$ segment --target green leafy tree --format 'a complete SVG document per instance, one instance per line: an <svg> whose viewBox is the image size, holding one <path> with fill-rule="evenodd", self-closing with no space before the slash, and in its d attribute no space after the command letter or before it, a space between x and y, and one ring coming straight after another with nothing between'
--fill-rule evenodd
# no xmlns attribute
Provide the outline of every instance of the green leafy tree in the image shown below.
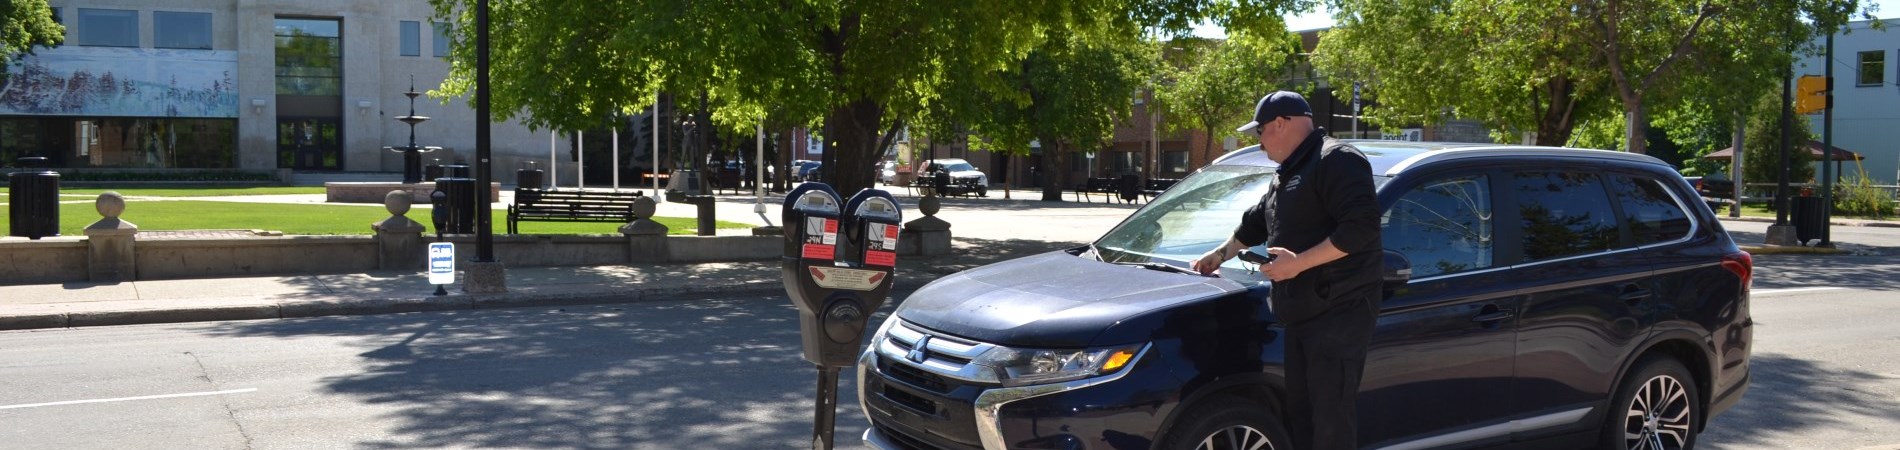
<svg viewBox="0 0 1900 450"><path fill-rule="evenodd" d="M1168 73L1155 94L1169 132L1196 130L1204 132L1207 137L1201 150L1203 154L1211 153L1215 140L1230 136L1243 137L1232 131L1234 124L1243 123L1250 118L1253 106L1259 97L1272 90L1298 88L1287 84L1287 71L1295 54L1299 53L1300 37L1283 31L1258 37L1244 31L1231 34L1227 40L1202 44L1196 41L1182 42L1184 68L1165 65Z"/></svg>
<svg viewBox="0 0 1900 450"><path fill-rule="evenodd" d="M1770 183L1779 181L1781 166L1781 108L1779 91L1759 97L1755 107L1750 111L1745 128L1743 178L1751 183L1761 182ZM1789 183L1802 183L1814 179L1813 157L1806 149L1808 142L1814 139L1808 120L1803 116L1795 115L1791 123L1793 134L1789 137L1791 169L1789 177Z"/></svg>
<svg viewBox="0 0 1900 450"><path fill-rule="evenodd" d="M770 115L783 123L820 123L837 161L829 180L843 193L871 186L875 161L901 128L925 114L948 82L974 83L991 92L1010 92L1013 81L974 76L1008 71L1060 30L1093 30L1129 22L1179 31L1212 14L1246 18L1286 4L1311 0L1280 0L1262 4L1229 0L1015 2L1006 0L943 1L805 0L695 1L589 0L492 0L492 106L503 119L520 116L531 126L578 130L595 124L601 115L645 107L657 92L705 93L717 126L742 130ZM431 0L439 16L455 20L451 74L437 95L458 96L473 90L474 28L471 0ZM970 105L949 101L946 110Z"/></svg>
<svg viewBox="0 0 1900 450"><path fill-rule="evenodd" d="M965 84L949 91L953 96L969 96L953 103L967 106L961 120L977 138L970 141L973 148L1022 155L1029 154L1032 140L1042 146L1036 165L1055 170L1040 170L1044 201L1061 201L1062 188L1067 185L1068 160L1077 152L1092 152L1111 144L1115 125L1130 115L1132 97L1147 81L1153 47L1142 42L1132 30L1110 29L1095 33L1055 30L1047 41L1012 68L977 77L1011 81L1013 88L999 93L975 84ZM1122 24L1132 29L1133 23Z"/></svg>
<svg viewBox="0 0 1900 450"><path fill-rule="evenodd" d="M9 64L20 56L33 54L35 47L52 47L63 43L65 27L53 20L52 11L46 0L9 0L0 3L0 81L4 81L7 76Z"/></svg>
<svg viewBox="0 0 1900 450"><path fill-rule="evenodd" d="M1335 7L1340 26L1322 38L1318 63L1337 80L1341 73L1368 80L1378 103L1369 114L1379 123L1433 123L1448 116L1479 119L1501 131L1535 131L1539 145L1565 144L1579 125L1616 116L1623 124L1623 149L1640 153L1646 151L1649 110L1672 107L1687 98L1725 97L1717 106L1731 106L1752 101L1752 95L1729 95L1708 91L1715 86L1744 86L1742 94L1753 94L1764 74L1776 73L1791 60L1791 42L1806 42L1845 23L1868 2L1856 0L1811 0L1765 3L1734 0L1531 0L1498 3L1478 0L1336 0Z"/></svg>

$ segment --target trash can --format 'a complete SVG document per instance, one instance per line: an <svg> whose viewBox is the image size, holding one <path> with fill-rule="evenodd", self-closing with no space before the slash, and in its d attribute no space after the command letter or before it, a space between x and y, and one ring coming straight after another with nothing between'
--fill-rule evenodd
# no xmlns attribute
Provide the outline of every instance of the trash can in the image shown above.
<svg viewBox="0 0 1900 450"><path fill-rule="evenodd" d="M29 238L35 240L49 236L59 236L59 210L58 199L60 174L49 170L39 171L30 171L11 173L8 177L9 191L9 235ZM25 157L18 160L19 167L44 167L46 157Z"/></svg>
<svg viewBox="0 0 1900 450"><path fill-rule="evenodd" d="M1132 202L1139 198L1141 191L1141 181L1139 176L1130 174L1125 174L1118 179L1117 188L1120 199L1125 202Z"/></svg>
<svg viewBox="0 0 1900 450"><path fill-rule="evenodd" d="M544 171L537 169L517 169L516 189L540 189L544 188Z"/></svg>
<svg viewBox="0 0 1900 450"><path fill-rule="evenodd" d="M445 205L439 206L448 209L445 222L441 229L442 234L473 234L475 230L476 198L476 183L474 179L468 178L444 177L435 180L436 189L446 194Z"/></svg>
<svg viewBox="0 0 1900 450"><path fill-rule="evenodd" d="M433 181L439 178L442 178L444 174L444 166L437 164L429 164L424 167L424 181Z"/></svg>
<svg viewBox="0 0 1900 450"><path fill-rule="evenodd" d="M715 204L715 197L708 195L687 195L686 202L697 206L697 236L714 236L716 231Z"/></svg>
<svg viewBox="0 0 1900 450"><path fill-rule="evenodd" d="M452 164L444 166L442 177L461 178L472 178L472 171L468 165L462 164Z"/></svg>
<svg viewBox="0 0 1900 450"><path fill-rule="evenodd" d="M1820 239L1825 224L1824 209L1824 203L1820 197L1806 196L1794 197L1794 204L1790 218L1794 223L1797 239L1801 245L1807 245L1807 241Z"/></svg>

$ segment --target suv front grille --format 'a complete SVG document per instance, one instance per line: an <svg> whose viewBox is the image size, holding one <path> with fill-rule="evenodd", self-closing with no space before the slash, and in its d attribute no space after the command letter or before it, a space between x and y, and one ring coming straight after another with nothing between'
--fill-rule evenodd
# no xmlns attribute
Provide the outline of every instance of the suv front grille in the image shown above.
<svg viewBox="0 0 1900 450"><path fill-rule="evenodd" d="M952 386L943 377L930 373L918 368L905 364L889 362L888 358L879 358L879 368L883 373L893 378L923 389L942 394L950 393Z"/></svg>
<svg viewBox="0 0 1900 450"><path fill-rule="evenodd" d="M961 385L996 385L995 377L988 367L971 364L975 359L997 346L931 332L901 321L887 332L876 348L882 370L907 383L941 393L946 393Z"/></svg>

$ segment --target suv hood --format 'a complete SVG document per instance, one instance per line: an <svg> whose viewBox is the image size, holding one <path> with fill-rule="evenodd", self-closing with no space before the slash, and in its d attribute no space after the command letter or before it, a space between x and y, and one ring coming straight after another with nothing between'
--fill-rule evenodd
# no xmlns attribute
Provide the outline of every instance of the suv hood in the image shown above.
<svg viewBox="0 0 1900 450"><path fill-rule="evenodd" d="M1229 280L1152 270L1131 266L1118 266L1057 251L1003 262L943 277L916 291L903 302L896 315L913 324L952 335L1000 345L1045 348L1077 348L1109 343L1092 342L1105 328L1136 315L1244 290L1242 286Z"/></svg>

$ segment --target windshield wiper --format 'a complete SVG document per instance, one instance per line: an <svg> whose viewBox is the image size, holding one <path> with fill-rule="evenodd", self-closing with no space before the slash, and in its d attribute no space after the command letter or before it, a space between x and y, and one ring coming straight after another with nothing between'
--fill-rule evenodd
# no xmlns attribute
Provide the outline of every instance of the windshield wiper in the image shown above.
<svg viewBox="0 0 1900 450"><path fill-rule="evenodd" d="M1213 274L1204 275L1191 269L1164 263L1149 261L1151 262L1115 262L1111 264L1146 268L1144 269L1209 277L1213 277Z"/></svg>

